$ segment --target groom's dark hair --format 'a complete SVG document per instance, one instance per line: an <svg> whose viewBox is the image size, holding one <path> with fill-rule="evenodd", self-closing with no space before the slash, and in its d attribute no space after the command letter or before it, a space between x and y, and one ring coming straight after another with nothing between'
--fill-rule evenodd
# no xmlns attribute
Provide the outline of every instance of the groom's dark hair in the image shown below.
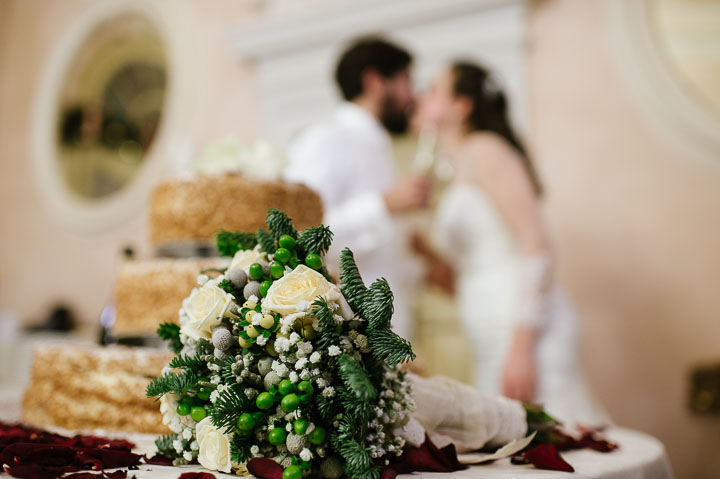
<svg viewBox="0 0 720 479"><path fill-rule="evenodd" d="M362 79L363 73L369 69L375 70L383 76L389 78L408 67L412 61L411 55L405 50L398 46L377 37L366 37L355 41L342 53L335 70L335 78L345 100L351 101L363 93Z"/></svg>

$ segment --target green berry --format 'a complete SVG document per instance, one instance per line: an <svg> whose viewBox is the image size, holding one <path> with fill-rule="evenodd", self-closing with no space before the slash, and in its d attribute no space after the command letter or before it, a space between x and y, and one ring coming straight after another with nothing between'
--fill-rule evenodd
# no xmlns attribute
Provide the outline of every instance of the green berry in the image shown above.
<svg viewBox="0 0 720 479"><path fill-rule="evenodd" d="M302 470L300 466L296 465L291 465L284 469L282 476L282 479L302 479Z"/></svg>
<svg viewBox="0 0 720 479"><path fill-rule="evenodd" d="M181 404L186 404L191 407L194 403L194 398L188 395L186 395L182 397L179 402Z"/></svg>
<svg viewBox="0 0 720 479"><path fill-rule="evenodd" d="M286 431L282 428L275 427L277 428L271 429L268 433L268 440L271 444L276 446L285 443L286 437Z"/></svg>
<svg viewBox="0 0 720 479"><path fill-rule="evenodd" d="M264 277L264 273L263 266L258 263L254 263L250 266L249 271L250 275L252 279L258 280L262 279Z"/></svg>
<svg viewBox="0 0 720 479"><path fill-rule="evenodd" d="M280 237L278 242L280 247L285 249L290 250L294 249L296 245L296 241L292 236L285 234Z"/></svg>
<svg viewBox="0 0 720 479"><path fill-rule="evenodd" d="M302 381L298 384L297 389L298 387L298 392L305 395L312 395L314 391L314 389L312 385L309 381Z"/></svg>
<svg viewBox="0 0 720 479"><path fill-rule="evenodd" d="M248 413L244 413L240 415L237 421L237 429L245 431L250 431L254 428L255 424L255 420L252 414Z"/></svg>
<svg viewBox="0 0 720 479"><path fill-rule="evenodd" d="M191 408L190 415L192 419L198 422L205 418L207 416L207 412L205 408L200 406L196 406Z"/></svg>
<svg viewBox="0 0 720 479"><path fill-rule="evenodd" d="M256 405L259 409L264 410L270 409L273 405L273 398L271 394L267 392L262 392L257 396L256 401Z"/></svg>
<svg viewBox="0 0 720 479"><path fill-rule="evenodd" d="M263 281L260 285L259 290L261 297L265 297L266 296L268 291L272 284L272 282L268 280L267 281Z"/></svg>
<svg viewBox="0 0 720 479"><path fill-rule="evenodd" d="M300 405L300 401L297 395L292 393L283 397L281 401L281 406L284 411L290 412L296 409Z"/></svg>
<svg viewBox="0 0 720 479"><path fill-rule="evenodd" d="M292 255L288 249L281 247L275 251L275 260L283 264L286 264L290 260Z"/></svg>
<svg viewBox="0 0 720 479"><path fill-rule="evenodd" d="M326 430L322 427L317 427L309 434L308 439L311 444L317 445L324 444L326 437Z"/></svg>
<svg viewBox="0 0 720 479"><path fill-rule="evenodd" d="M305 260L305 264L309 267L315 270L318 270L322 268L322 261L321 257L317 254L313 253L311 253L306 256Z"/></svg>
<svg viewBox="0 0 720 479"><path fill-rule="evenodd" d="M191 411L191 407L190 404L182 402L178 404L176 411L178 415L183 416L189 415Z"/></svg>
<svg viewBox="0 0 720 479"><path fill-rule="evenodd" d="M295 391L295 387L293 383L289 380L287 379L283 379L278 385L278 389L281 395L285 396L294 392Z"/></svg>
<svg viewBox="0 0 720 479"><path fill-rule="evenodd" d="M207 388L203 387L201 387L197 393L197 397L202 400L205 401L209 400L210 394L211 394L211 390Z"/></svg>
<svg viewBox="0 0 720 479"><path fill-rule="evenodd" d="M295 434L300 435L304 435L308 427L308 421L304 419L298 419L293 422L293 427Z"/></svg>
<svg viewBox="0 0 720 479"><path fill-rule="evenodd" d="M277 261L274 261L269 264L270 273L273 278L277 279L281 278L284 274L284 265Z"/></svg>

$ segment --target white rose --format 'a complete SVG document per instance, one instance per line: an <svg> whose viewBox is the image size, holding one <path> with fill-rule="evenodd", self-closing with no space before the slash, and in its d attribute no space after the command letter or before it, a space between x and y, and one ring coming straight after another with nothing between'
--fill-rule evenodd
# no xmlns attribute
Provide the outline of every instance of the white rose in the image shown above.
<svg viewBox="0 0 720 479"><path fill-rule="evenodd" d="M259 261L267 261L267 257L265 253L261 251L259 246L257 246L252 250L240 250L236 252L229 266L227 271L239 268L243 270L247 273L249 273L249 267L253 264Z"/></svg>
<svg viewBox="0 0 720 479"><path fill-rule="evenodd" d="M210 339L212 334L213 329L221 323L219 319L223 317L227 312L232 303L232 299L230 295L217 286L217 282L213 280L205 283L202 287L193 289L191 295L183 301L183 310L186 317L181 328L181 332L192 339L197 340L201 338Z"/></svg>
<svg viewBox="0 0 720 479"><path fill-rule="evenodd" d="M213 425L210 417L206 417L196 425L196 436L199 448L198 456L198 460L201 465L207 469L211 470L215 470L228 473L231 472L230 439L224 430L220 430Z"/></svg>
<svg viewBox="0 0 720 479"><path fill-rule="evenodd" d="M292 271L273 283L269 289L263 303L265 309L284 315L300 312L304 306L315 301L318 297L322 297L329 301L337 301L341 295L338 287L328 281L319 273L304 265L299 265Z"/></svg>

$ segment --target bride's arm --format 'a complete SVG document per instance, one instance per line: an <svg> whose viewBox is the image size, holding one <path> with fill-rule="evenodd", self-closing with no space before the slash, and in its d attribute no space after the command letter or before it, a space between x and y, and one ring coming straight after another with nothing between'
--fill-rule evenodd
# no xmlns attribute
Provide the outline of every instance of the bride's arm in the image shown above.
<svg viewBox="0 0 720 479"><path fill-rule="evenodd" d="M493 135L482 135L471 139L470 153L466 158L467 177L484 191L500 215L514 239L522 255L520 267L525 294L523 300L524 311L517 318L510 352L504 374L504 392L508 396L527 401L532 400L536 387L536 373L535 349L538 333L546 319L544 306L551 284L550 249L541 218L538 200L531 181L517 152L500 138Z"/></svg>

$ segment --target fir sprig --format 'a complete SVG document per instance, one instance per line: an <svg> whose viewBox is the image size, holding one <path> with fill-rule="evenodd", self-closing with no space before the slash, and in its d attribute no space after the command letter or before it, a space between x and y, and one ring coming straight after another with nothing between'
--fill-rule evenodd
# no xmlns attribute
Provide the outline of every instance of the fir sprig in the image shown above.
<svg viewBox="0 0 720 479"><path fill-rule="evenodd" d="M333 234L329 227L322 225L320 226L312 227L308 228L301 233L298 239L299 246L307 253L314 253L322 256L327 252L332 242Z"/></svg>
<svg viewBox="0 0 720 479"><path fill-rule="evenodd" d="M168 393L182 394L196 388L198 379L194 371L190 369L185 369L178 373L174 373L170 372L155 378L149 383L146 389L146 397L159 397Z"/></svg>
<svg viewBox="0 0 720 479"><path fill-rule="evenodd" d="M336 324L333 317L333 314L330 310L326 300L321 297L312 302L312 311L318 321L320 337L316 340L320 349L326 349L333 345L339 344L341 337L336 328Z"/></svg>
<svg viewBox="0 0 720 479"><path fill-rule="evenodd" d="M243 292L238 288L228 279L224 279L219 282L217 286L221 289L227 293L232 295L234 298L242 300L243 296Z"/></svg>
<svg viewBox="0 0 720 479"><path fill-rule="evenodd" d="M183 345L180 339L180 325L173 323L166 322L158 325L157 334L164 340L169 341L169 347L171 351L178 355L183 348Z"/></svg>
<svg viewBox="0 0 720 479"><path fill-rule="evenodd" d="M164 434L166 435L159 436L154 442L157 448L158 453L166 455L173 458L178 458L183 456L177 452L173 446L173 442L180 438L179 434Z"/></svg>
<svg viewBox="0 0 720 479"><path fill-rule="evenodd" d="M216 246L221 256L234 256L237 251L251 249L257 244L257 240L254 234L246 232L230 232L222 229L216 236Z"/></svg>
<svg viewBox="0 0 720 479"><path fill-rule="evenodd" d="M275 241L271 235L264 229L261 228L257 230L256 236L262 250L269 254L273 254L276 250L276 245Z"/></svg>
<svg viewBox="0 0 720 479"><path fill-rule="evenodd" d="M271 234L274 239L277 240L283 235L289 235L296 239L299 236L293 225L292 220L285 212L272 208L270 208L266 217L266 223Z"/></svg>
<svg viewBox="0 0 720 479"><path fill-rule="evenodd" d="M341 252L340 259L340 270L341 290L344 296L352 308L354 312L361 314L363 313L362 309L363 303L367 289L363 281L351 250L346 248Z"/></svg>
<svg viewBox="0 0 720 479"><path fill-rule="evenodd" d="M198 369L207 365L207 361L201 358L201 355L197 353L191 356L189 355L178 355L173 358L169 363L169 367L173 369L182 368Z"/></svg>
<svg viewBox="0 0 720 479"><path fill-rule="evenodd" d="M337 360L340 372L340 376L345 384L355 395L361 401L368 401L373 399L377 396L377 391L370 380L367 373L360 362L348 354L341 354Z"/></svg>
<svg viewBox="0 0 720 479"><path fill-rule="evenodd" d="M230 432L234 430L238 419L241 414L251 406L251 402L238 386L235 384L224 389L219 395L212 409L210 409L210 414L213 424L218 428L225 428Z"/></svg>
<svg viewBox="0 0 720 479"><path fill-rule="evenodd" d="M373 330L368 332L368 336L371 353L376 360L380 361L384 361L391 365L412 361L416 358L412 348L410 342L401 337L389 329Z"/></svg>
<svg viewBox="0 0 720 479"><path fill-rule="evenodd" d="M362 309L365 317L368 321L368 331L384 329L388 328L394 311L393 302L394 299L393 294L386 280L382 278L373 283L367 290L364 299Z"/></svg>

